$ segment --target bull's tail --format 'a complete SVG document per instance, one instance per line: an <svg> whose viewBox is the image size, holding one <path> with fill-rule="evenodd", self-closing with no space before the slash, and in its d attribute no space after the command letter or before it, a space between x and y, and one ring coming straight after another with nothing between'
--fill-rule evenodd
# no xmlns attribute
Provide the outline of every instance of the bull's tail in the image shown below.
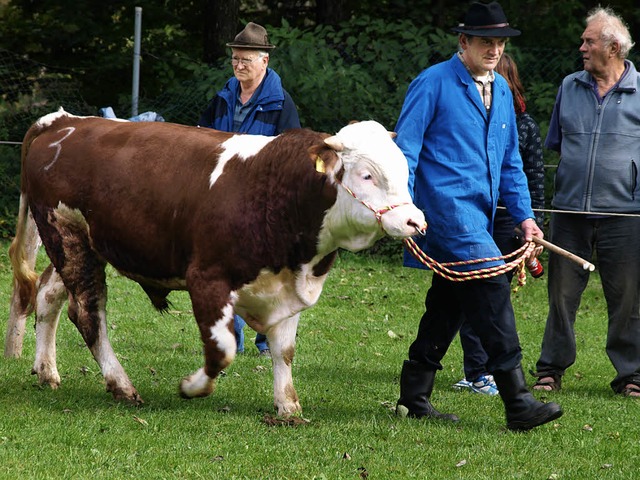
<svg viewBox="0 0 640 480"><path fill-rule="evenodd" d="M27 242L34 243L29 237L37 234L33 218L29 213L27 192L22 191L20 197L19 212L16 227L16 234L9 248L9 255L13 271L14 281L14 291L18 292L20 307L28 316L34 309L35 305L37 274L34 269L35 256L31 251L27 252ZM41 129L35 125L27 133L22 144L22 163L23 169L28 150L31 143Z"/></svg>
<svg viewBox="0 0 640 480"><path fill-rule="evenodd" d="M19 297L20 307L28 316L33 310L35 305L36 287L36 283L38 279L38 275L31 266L27 254L25 245L27 240L27 236L29 216L26 194L21 194L19 212L16 230L16 234L9 248L9 255L13 271L14 285L14 290L17 290Z"/></svg>

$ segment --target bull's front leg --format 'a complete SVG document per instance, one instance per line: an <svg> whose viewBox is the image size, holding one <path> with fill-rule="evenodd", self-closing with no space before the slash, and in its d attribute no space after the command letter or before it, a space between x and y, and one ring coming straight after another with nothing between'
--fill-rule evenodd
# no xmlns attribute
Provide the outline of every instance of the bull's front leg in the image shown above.
<svg viewBox="0 0 640 480"><path fill-rule="evenodd" d="M274 405L278 415L286 418L302 412L297 393L293 385L292 366L295 350L295 340L300 313L293 316L280 322L268 330L267 337L272 358L274 385Z"/></svg>
<svg viewBox="0 0 640 480"><path fill-rule="evenodd" d="M209 285L209 287L190 290L191 297L194 313L200 332L204 347L205 365L181 381L180 386L180 395L184 398L204 397L210 395L215 390L215 380L221 371L229 366L235 358L237 346L235 336L233 332L233 307L237 298L236 293L220 293L225 290L223 286L219 286L217 292L214 286ZM216 308L215 298L226 298L226 304L221 308Z"/></svg>
<svg viewBox="0 0 640 480"><path fill-rule="evenodd" d="M60 386L60 376L57 369L56 350L56 334L62 309L68 295L62 279L52 265L49 265L41 275L37 287L36 310L36 350L32 374L37 375L39 383L47 385L54 389Z"/></svg>

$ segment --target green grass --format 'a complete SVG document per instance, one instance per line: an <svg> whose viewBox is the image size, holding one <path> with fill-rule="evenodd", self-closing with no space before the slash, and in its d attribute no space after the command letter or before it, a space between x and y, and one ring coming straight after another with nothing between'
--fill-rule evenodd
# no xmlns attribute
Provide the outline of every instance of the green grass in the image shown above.
<svg viewBox="0 0 640 480"><path fill-rule="evenodd" d="M444 360L444 370L438 374L432 401L441 411L456 413L462 418L458 425L395 418L392 409L398 396L398 376L421 315L430 273L400 267L400 262L341 252L318 304L301 315L294 368L294 380L308 424L300 426L268 426L262 419L273 412L271 361L258 357L248 330L246 350L218 381L216 393L206 399L182 400L178 394L179 379L202 366L201 345L186 293L173 292L171 313L161 316L155 312L139 287L109 270L108 320L112 345L146 404L138 408L115 403L105 391L99 369L72 324L64 316L58 332L58 364L62 379L61 389L40 388L30 372L35 347L32 321L28 326L22 359L0 359L0 478L23 479L128 479L475 479L628 479L636 477L639 456L640 402L615 396L608 385L615 374L605 353L606 309L596 273L587 288L577 321L578 360L565 377L562 391L536 396L561 403L566 414L556 422L523 434L506 431L501 400L452 390L451 385L462 377L461 350L457 338ZM527 372L537 359L546 313L546 281L529 279L513 298ZM0 315L0 330L5 333L11 282L7 258L0 254L0 292L5 309Z"/></svg>

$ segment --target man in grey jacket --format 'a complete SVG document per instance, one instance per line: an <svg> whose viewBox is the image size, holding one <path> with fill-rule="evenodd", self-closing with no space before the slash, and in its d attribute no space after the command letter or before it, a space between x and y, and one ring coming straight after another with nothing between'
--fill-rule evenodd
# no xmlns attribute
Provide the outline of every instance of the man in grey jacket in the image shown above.
<svg viewBox="0 0 640 480"><path fill-rule="evenodd" d="M625 58L633 45L628 29L621 18L610 9L598 7L589 13L580 48L585 70L567 76L563 81L558 93L545 146L561 153L561 159L556 175L553 209L577 213L554 212L551 217L550 238L552 242L587 259L596 254L608 311L607 353L617 373L610 385L615 392L627 396L640 397L640 219L640 186L638 180L638 168L640 164L640 77L633 64ZM567 259L550 252L548 275L549 313L535 375L538 379L533 388L539 390L560 390L563 373L576 361L574 324L581 297L589 279L589 273Z"/></svg>

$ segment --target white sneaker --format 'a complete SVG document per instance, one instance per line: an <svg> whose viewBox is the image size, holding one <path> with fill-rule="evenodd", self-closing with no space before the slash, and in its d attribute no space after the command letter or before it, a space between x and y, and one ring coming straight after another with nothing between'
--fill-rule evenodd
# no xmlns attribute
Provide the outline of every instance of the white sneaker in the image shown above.
<svg viewBox="0 0 640 480"><path fill-rule="evenodd" d="M471 384L470 388L473 392L491 396L499 395L499 391L492 375L483 375L474 381L469 383Z"/></svg>
<svg viewBox="0 0 640 480"><path fill-rule="evenodd" d="M466 378L463 378L455 384L453 386L454 389L459 390L467 390L467 389L471 390L472 388L472 382L466 380Z"/></svg>

